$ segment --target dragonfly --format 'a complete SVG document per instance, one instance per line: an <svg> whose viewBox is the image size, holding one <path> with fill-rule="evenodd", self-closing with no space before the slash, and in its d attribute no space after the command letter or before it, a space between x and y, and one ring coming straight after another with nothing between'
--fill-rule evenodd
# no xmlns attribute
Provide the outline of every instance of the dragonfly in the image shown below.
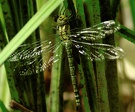
<svg viewBox="0 0 135 112"><path fill-rule="evenodd" d="M76 78L74 61L73 52L74 52L73 47L77 49L78 54L85 56L88 59L92 61L100 61L106 59L115 59L122 58L124 55L124 51L122 48L107 44L99 43L98 44L97 40L101 40L110 35L114 33L120 29L120 24L116 23L114 20L110 20L102 22L98 24L88 28L84 28L70 29L70 21L68 16L63 15L59 15L56 20L58 35L57 37L55 33L54 36L48 36L48 39L42 42L38 41L33 43L21 45L17 51L10 56L8 60L12 62L16 62L20 60L24 61L25 63L21 65L22 67L19 74L22 75L30 75L33 73L38 73L44 70L53 64L59 61L60 54L55 53L59 50L59 48L64 45L67 56L67 57L69 65L70 74L74 91L75 95L76 103L77 106L80 106L79 89L78 91L77 82L77 78ZM56 54L51 56L48 60L45 60L42 64L43 57L37 61L37 57L41 57L39 56L43 54L42 53L46 54L51 53ZM59 39L60 40L55 43L54 41L54 37ZM32 66L32 68L26 67L25 69L25 66ZM38 64L34 63L38 62ZM35 46L34 48L32 47Z"/></svg>

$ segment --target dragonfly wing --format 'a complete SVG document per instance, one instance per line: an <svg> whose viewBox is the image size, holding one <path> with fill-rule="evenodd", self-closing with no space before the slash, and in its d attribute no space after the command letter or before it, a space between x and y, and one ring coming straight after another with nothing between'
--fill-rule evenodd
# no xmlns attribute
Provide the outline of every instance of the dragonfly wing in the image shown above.
<svg viewBox="0 0 135 112"><path fill-rule="evenodd" d="M44 52L49 52L54 48L52 47L56 47L54 45L55 41L54 43L54 38L51 37L51 38L44 41L43 42L39 41L33 42L35 43L25 44L21 45L16 52L11 55L8 59L8 61L15 61L24 60L37 57L39 56Z"/></svg>
<svg viewBox="0 0 135 112"><path fill-rule="evenodd" d="M105 38L106 35L108 35L112 34L118 30L120 29L120 25L117 23L114 22L116 21L110 20L108 21L106 21L96 25L92 27L81 29L75 29L80 31L76 31L75 34L74 31L70 31L73 32L73 33L70 33L72 34L68 36L71 38L78 39L78 37L79 37L84 40L88 40L93 41Z"/></svg>
<svg viewBox="0 0 135 112"><path fill-rule="evenodd" d="M107 44L95 43L81 42L80 42L73 40L72 41L74 45L78 50L80 54L84 55L89 59L92 61L97 60L102 60L106 58L109 59L116 59L121 58L123 57L125 53L124 53L123 49L119 48L121 47L117 47Z"/></svg>
<svg viewBox="0 0 135 112"><path fill-rule="evenodd" d="M53 55L61 45L61 43L59 40L56 44L54 41L54 38L53 40L51 36L49 39L50 40L46 40L42 42L38 41L34 43L30 44L25 44L20 46L18 50L9 57L8 61L18 63L17 65L16 63L16 66L14 70L15 72L18 71L20 75L30 75L34 73L37 73L44 70L48 67L54 62L57 62L59 57L59 55L58 54L54 55ZM48 56L49 53L50 58L46 57Z"/></svg>
<svg viewBox="0 0 135 112"><path fill-rule="evenodd" d="M32 62L34 63L28 64L30 65L25 64L21 66L18 64L19 66L19 70L17 65L14 69L15 73L18 73L20 75L24 75L25 76L35 74L43 71L48 68L53 64L57 62L59 59L59 55L57 54L54 56L52 56L48 59L50 60L45 61L47 60L43 61L43 58L45 57L38 59L40 60L37 59Z"/></svg>

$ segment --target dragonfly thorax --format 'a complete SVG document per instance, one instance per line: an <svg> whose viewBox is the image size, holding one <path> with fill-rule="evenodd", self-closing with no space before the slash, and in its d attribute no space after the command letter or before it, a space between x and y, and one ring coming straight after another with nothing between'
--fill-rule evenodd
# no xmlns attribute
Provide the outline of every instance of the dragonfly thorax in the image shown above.
<svg viewBox="0 0 135 112"><path fill-rule="evenodd" d="M70 33L70 25L66 24L68 25L62 25L64 26L60 25L62 26L58 26L58 32L60 36L60 39L63 40L69 40L68 34L69 36Z"/></svg>
<svg viewBox="0 0 135 112"><path fill-rule="evenodd" d="M59 15L61 16L58 16L54 19L56 19L58 32L60 36L60 39L63 40L69 40L69 38L70 37L66 36L70 34L70 30L69 19L68 17L64 15Z"/></svg>

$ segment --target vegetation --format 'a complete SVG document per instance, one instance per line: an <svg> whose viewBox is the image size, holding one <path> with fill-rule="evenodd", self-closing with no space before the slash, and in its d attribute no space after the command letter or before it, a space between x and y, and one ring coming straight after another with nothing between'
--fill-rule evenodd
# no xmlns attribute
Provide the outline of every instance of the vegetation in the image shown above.
<svg viewBox="0 0 135 112"><path fill-rule="evenodd" d="M68 77L64 74L68 74L67 62L64 56L64 51L62 47L58 52L62 52L61 60L57 63L43 72L37 73L32 73L31 75L23 76L19 75L20 72L14 71L15 67L19 70L23 67L32 69L31 66L23 66L27 62L18 61L17 63L13 63L6 61L9 56L23 43L31 43L35 42L40 39L41 41L47 39L48 35L54 33L52 24L54 15L61 13L61 9L64 8L68 10L73 16L74 18L78 17L81 21L81 24L78 24L78 27L89 27L99 23L103 21L109 20L113 20L117 21L118 17L118 12L120 4L120 0L83 0L52 0L48 1L38 0L27 0L23 1L17 0L0 0L0 21L1 25L0 29L0 45L1 49L0 58L0 85L2 80L2 77L6 75L9 87L10 94L5 91L5 87L1 88L0 89L0 111L4 112L7 111L7 106L5 106L5 101L9 103L12 99L16 102L11 102L12 107L16 107L12 109L8 109L10 111L19 112L23 110L30 109L26 111L49 112L61 112L70 109L70 111L76 111L75 102L71 102L67 103L68 100L64 100L71 95L65 95L70 92L64 88L68 86L71 92L72 88L64 83L72 83L67 81L67 77L70 81L69 75ZM119 94L118 81L116 60L106 60L98 62L92 62L84 57L80 57L80 63L76 63L76 67L78 68L77 74L80 90L82 103L82 107L77 111L94 112L120 112L119 99ZM122 25L121 24L121 29L116 33L120 36L134 43L135 43L135 32ZM101 43L105 43L113 45L119 41L114 39L115 35L111 35L108 40L107 38L103 41L98 41ZM131 6L132 16L134 13L133 0L130 0ZM5 67L7 73L1 72L4 69L3 64ZM6 100L1 99L1 95L3 97L7 96ZM8 99L11 94L11 100ZM48 54L47 58L52 54ZM40 37L47 37L44 39ZM50 73L50 68L52 71ZM63 99L64 93L65 97ZM24 50L23 48L20 50Z"/></svg>

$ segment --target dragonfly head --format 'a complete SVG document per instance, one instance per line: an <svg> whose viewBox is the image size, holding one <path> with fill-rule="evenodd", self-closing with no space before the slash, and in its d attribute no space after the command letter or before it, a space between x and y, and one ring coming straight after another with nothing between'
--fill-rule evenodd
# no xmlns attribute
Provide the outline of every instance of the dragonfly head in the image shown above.
<svg viewBox="0 0 135 112"><path fill-rule="evenodd" d="M57 22L58 26L62 26L68 23L69 20L67 16L63 15L59 15L61 16L55 16L54 21Z"/></svg>

